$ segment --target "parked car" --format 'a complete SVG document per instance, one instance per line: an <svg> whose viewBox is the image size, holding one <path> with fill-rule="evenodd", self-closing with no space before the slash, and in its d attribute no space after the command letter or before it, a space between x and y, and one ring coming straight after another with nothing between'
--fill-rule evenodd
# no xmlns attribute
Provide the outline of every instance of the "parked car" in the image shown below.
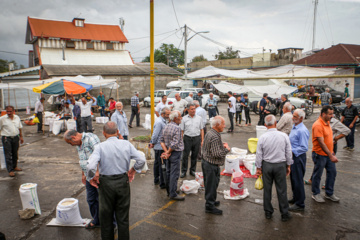
<svg viewBox="0 0 360 240"><path fill-rule="evenodd" d="M344 96L343 92L338 91L333 89L330 87L326 85L313 85L315 89L315 92L320 94L324 92L326 88L329 88L331 96L332 96L332 103L339 103L343 101L344 99L343 94ZM307 87L304 87L298 90L299 93L304 93L307 91ZM303 97L306 95L302 95Z"/></svg>
<svg viewBox="0 0 360 240"><path fill-rule="evenodd" d="M192 92L195 96L196 92L192 91L173 91L168 95L167 102L168 100L168 105L172 106L175 100L176 100L175 98L175 94L178 93L179 93L182 99L185 99L188 95L189 97L190 92Z"/></svg>
<svg viewBox="0 0 360 240"><path fill-rule="evenodd" d="M156 90L154 93L155 101L154 99L155 105L159 103L160 102L163 95L168 95L174 90L170 89L167 89L163 90ZM148 97L144 98L144 106L146 107L150 107L151 101L151 99L149 95Z"/></svg>

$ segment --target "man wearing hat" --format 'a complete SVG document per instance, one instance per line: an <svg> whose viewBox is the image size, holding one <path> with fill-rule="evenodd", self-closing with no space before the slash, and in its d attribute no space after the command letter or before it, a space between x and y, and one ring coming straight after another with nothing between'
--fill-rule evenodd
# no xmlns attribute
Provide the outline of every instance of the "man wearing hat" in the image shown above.
<svg viewBox="0 0 360 240"><path fill-rule="evenodd" d="M132 128L132 122L135 116L136 116L136 126L139 127L140 125L140 109L139 100L138 95L139 97L139 92L135 92L135 94L131 99L131 109L132 111L129 124L129 127Z"/></svg>

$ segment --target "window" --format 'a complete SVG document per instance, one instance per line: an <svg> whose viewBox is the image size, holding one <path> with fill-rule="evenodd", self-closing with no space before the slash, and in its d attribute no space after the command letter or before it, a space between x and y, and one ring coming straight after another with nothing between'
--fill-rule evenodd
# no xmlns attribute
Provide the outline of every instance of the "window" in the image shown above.
<svg viewBox="0 0 360 240"><path fill-rule="evenodd" d="M106 45L106 49L109 50L114 50L113 44L111 43L107 43Z"/></svg>
<svg viewBox="0 0 360 240"><path fill-rule="evenodd" d="M93 49L94 48L94 44L89 42L87 44L87 49Z"/></svg>

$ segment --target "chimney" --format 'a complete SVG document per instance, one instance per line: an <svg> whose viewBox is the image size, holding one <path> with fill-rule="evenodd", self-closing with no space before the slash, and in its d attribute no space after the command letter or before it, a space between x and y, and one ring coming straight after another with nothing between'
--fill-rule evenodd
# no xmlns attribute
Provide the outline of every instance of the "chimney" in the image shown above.
<svg viewBox="0 0 360 240"><path fill-rule="evenodd" d="M72 21L73 24L77 27L84 27L84 23L85 19L81 18L74 18Z"/></svg>

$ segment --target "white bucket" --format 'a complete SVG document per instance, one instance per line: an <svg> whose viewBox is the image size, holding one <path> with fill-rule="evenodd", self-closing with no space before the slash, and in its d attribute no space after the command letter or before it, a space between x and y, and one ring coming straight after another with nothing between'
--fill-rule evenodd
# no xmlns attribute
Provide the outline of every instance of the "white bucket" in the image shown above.
<svg viewBox="0 0 360 240"><path fill-rule="evenodd" d="M69 225L74 225L83 224L84 222L80 214L78 203L78 200L74 198L65 198L58 203L56 210L56 221L58 224Z"/></svg>
<svg viewBox="0 0 360 240"><path fill-rule="evenodd" d="M29 209L35 209L35 213L37 214L41 214L41 211L38 197L37 192L37 184L35 183L25 183L20 186L19 190L23 208L24 209L28 208Z"/></svg>
<svg viewBox="0 0 360 240"><path fill-rule="evenodd" d="M264 134L267 130L268 129L264 126L256 126L256 135L259 140L260 136Z"/></svg>

